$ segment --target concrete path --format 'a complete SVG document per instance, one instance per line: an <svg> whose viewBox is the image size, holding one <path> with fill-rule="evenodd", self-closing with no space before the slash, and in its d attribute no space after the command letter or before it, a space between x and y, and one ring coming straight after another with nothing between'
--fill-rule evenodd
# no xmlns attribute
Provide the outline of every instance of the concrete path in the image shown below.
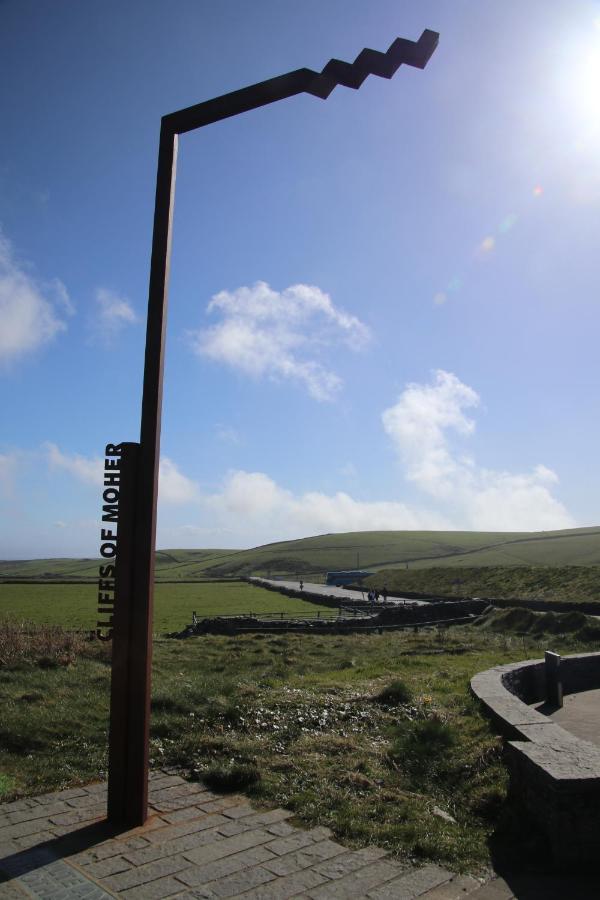
<svg viewBox="0 0 600 900"><path fill-rule="evenodd" d="M303 582L303 592L318 596L333 596L348 600L366 602L367 600L368 588L363 592L342 587L313 583ZM251 580L257 583L266 582L272 586L295 590L299 590L299 581L294 581L274 579L252 578ZM427 605L427 601L405 598L388 598L387 606L392 606L408 604L417 605ZM375 604L374 609L382 608L384 604L382 598Z"/></svg>
<svg viewBox="0 0 600 900"><path fill-rule="evenodd" d="M172 771L153 772L150 784L151 817L144 827L119 832L105 822L106 784L96 784L0 805L0 899L5 900L50 900L126 898L130 900L160 900L164 898L245 898L249 900L277 900L294 896L314 900L344 900L366 898L373 900L456 900L469 896L471 900L568 900L596 897L597 886L575 880L526 875L517 880L494 878L485 884L468 876L458 876L432 863L416 869L402 864L375 846L353 851L332 840L328 828L305 830L290 825L291 812L279 809L259 813L238 795L219 796Z"/></svg>
<svg viewBox="0 0 600 900"><path fill-rule="evenodd" d="M600 690L590 690L564 696L563 708L550 713L550 717L566 730L580 738L600 746Z"/></svg>

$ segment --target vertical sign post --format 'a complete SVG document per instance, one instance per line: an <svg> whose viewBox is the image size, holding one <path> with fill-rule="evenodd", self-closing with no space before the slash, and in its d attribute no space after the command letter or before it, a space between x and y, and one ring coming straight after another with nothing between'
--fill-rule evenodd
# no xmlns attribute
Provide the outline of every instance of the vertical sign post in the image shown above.
<svg viewBox="0 0 600 900"><path fill-rule="evenodd" d="M119 522L114 625L115 639L111 701L111 725L109 743L109 820L138 826L147 819L148 743L149 734L154 564L160 435L168 281L178 135L301 93L308 93L325 100L338 84L357 90L370 74L390 79L402 64L423 69L436 48L439 35L427 29L416 42L397 37L386 53L364 49L352 64L332 58L320 73L304 68L164 116L161 123L149 292L140 445L125 444L123 460L128 472L127 501L123 493L123 517ZM122 628L127 638L116 634Z"/></svg>
<svg viewBox="0 0 600 900"><path fill-rule="evenodd" d="M140 779L147 760L148 748L143 731L136 722L136 697L140 694L139 679L145 669L145 665L140 666L138 659L140 649L144 647L143 635L138 634L144 622L136 614L133 591L133 569L134 521L137 466L139 445L134 443L121 443L117 550L115 578L115 605L113 614L112 677L111 684L109 754L108 813L111 821L143 820L145 791Z"/></svg>

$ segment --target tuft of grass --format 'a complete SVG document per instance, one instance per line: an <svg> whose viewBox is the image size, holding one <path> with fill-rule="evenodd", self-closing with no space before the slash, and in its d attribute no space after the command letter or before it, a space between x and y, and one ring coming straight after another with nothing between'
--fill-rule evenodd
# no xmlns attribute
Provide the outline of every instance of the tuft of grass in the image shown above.
<svg viewBox="0 0 600 900"><path fill-rule="evenodd" d="M0 771L0 802L10 799L13 795L17 786L17 780L10 775L4 775Z"/></svg>
<svg viewBox="0 0 600 900"><path fill-rule="evenodd" d="M572 635L581 642L590 642L597 641L600 637L600 625L595 618L576 611L564 613L547 612L543 613L521 608L510 607L505 609L497 609L490 606L476 624L480 628L507 634L529 635L540 637L547 635Z"/></svg>
<svg viewBox="0 0 600 900"><path fill-rule="evenodd" d="M181 703L172 696L168 695L155 694L152 698L151 703L151 709L153 713L163 713L167 714L174 713L186 713L188 710L188 705Z"/></svg>
<svg viewBox="0 0 600 900"><path fill-rule="evenodd" d="M394 706L403 705L411 702L413 695L411 690L403 680L397 679L385 686L376 694L374 695L373 700L382 705L387 706Z"/></svg>
<svg viewBox="0 0 600 900"><path fill-rule="evenodd" d="M496 788L492 788L484 790L474 796L471 805L471 811L485 821L494 821L498 820L504 804L505 798L502 792Z"/></svg>
<svg viewBox="0 0 600 900"><path fill-rule="evenodd" d="M224 793L232 793L245 790L257 784L261 778L261 774L258 768L252 764L242 763L234 763L226 766L213 765L206 770L198 773L204 783L211 789Z"/></svg>
<svg viewBox="0 0 600 900"><path fill-rule="evenodd" d="M390 759L400 764L411 772L420 775L432 772L441 767L445 769L448 761L448 753L456 742L456 737L451 726L436 716L425 719L408 721L399 726L399 732L389 751Z"/></svg>
<svg viewBox="0 0 600 900"><path fill-rule="evenodd" d="M588 621L576 634L577 639L585 643L598 642L600 641L600 622L596 621L590 617L588 617Z"/></svg>

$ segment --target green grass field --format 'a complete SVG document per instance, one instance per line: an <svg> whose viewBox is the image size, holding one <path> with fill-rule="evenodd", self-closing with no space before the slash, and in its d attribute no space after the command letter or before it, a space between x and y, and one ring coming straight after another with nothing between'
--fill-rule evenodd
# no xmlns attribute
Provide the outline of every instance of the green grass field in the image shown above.
<svg viewBox="0 0 600 900"><path fill-rule="evenodd" d="M181 630L191 622L193 610L200 617L246 613L265 613L314 614L320 610L331 615L331 610L326 607L291 598L242 582L225 583L206 582L195 584L157 584L155 588L155 609L153 630L156 634ZM96 621L96 608L97 588L92 584L0 584L0 619L25 620L39 624L60 625L67 628L94 629Z"/></svg>

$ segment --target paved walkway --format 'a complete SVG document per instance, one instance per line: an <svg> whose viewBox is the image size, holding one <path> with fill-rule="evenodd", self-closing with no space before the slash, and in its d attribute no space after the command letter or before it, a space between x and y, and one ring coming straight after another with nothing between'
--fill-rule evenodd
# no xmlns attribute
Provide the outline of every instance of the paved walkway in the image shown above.
<svg viewBox="0 0 600 900"><path fill-rule="evenodd" d="M578 737L600 746L600 690L590 690L564 696L563 708L550 713L550 717L566 730Z"/></svg>
<svg viewBox="0 0 600 900"><path fill-rule="evenodd" d="M144 827L120 832L105 823L106 784L96 784L0 805L0 899L5 900L51 900L125 898L129 900L160 900L164 898L244 898L248 900L276 900L293 897L327 900L370 898L374 900L457 900L467 896L472 900L586 900L597 895L597 886L569 880L529 876L512 879L495 878L485 884L468 876L457 876L439 866L407 867L376 846L353 851L332 840L328 828L299 829L290 824L291 812L279 809L259 813L238 795L219 796L173 772L154 772L150 784L151 817Z"/></svg>
<svg viewBox="0 0 600 900"><path fill-rule="evenodd" d="M303 592L318 596L333 596L348 600L367 602L368 588L363 592L351 589L322 584L303 582ZM299 581L294 581L275 579L252 578L251 580L257 582L266 582L272 586L295 590L299 590ZM393 597L388 599L387 603L388 607L407 604L416 605L427 605L428 601L419 600L412 598ZM374 608L381 608L384 606L382 597Z"/></svg>

